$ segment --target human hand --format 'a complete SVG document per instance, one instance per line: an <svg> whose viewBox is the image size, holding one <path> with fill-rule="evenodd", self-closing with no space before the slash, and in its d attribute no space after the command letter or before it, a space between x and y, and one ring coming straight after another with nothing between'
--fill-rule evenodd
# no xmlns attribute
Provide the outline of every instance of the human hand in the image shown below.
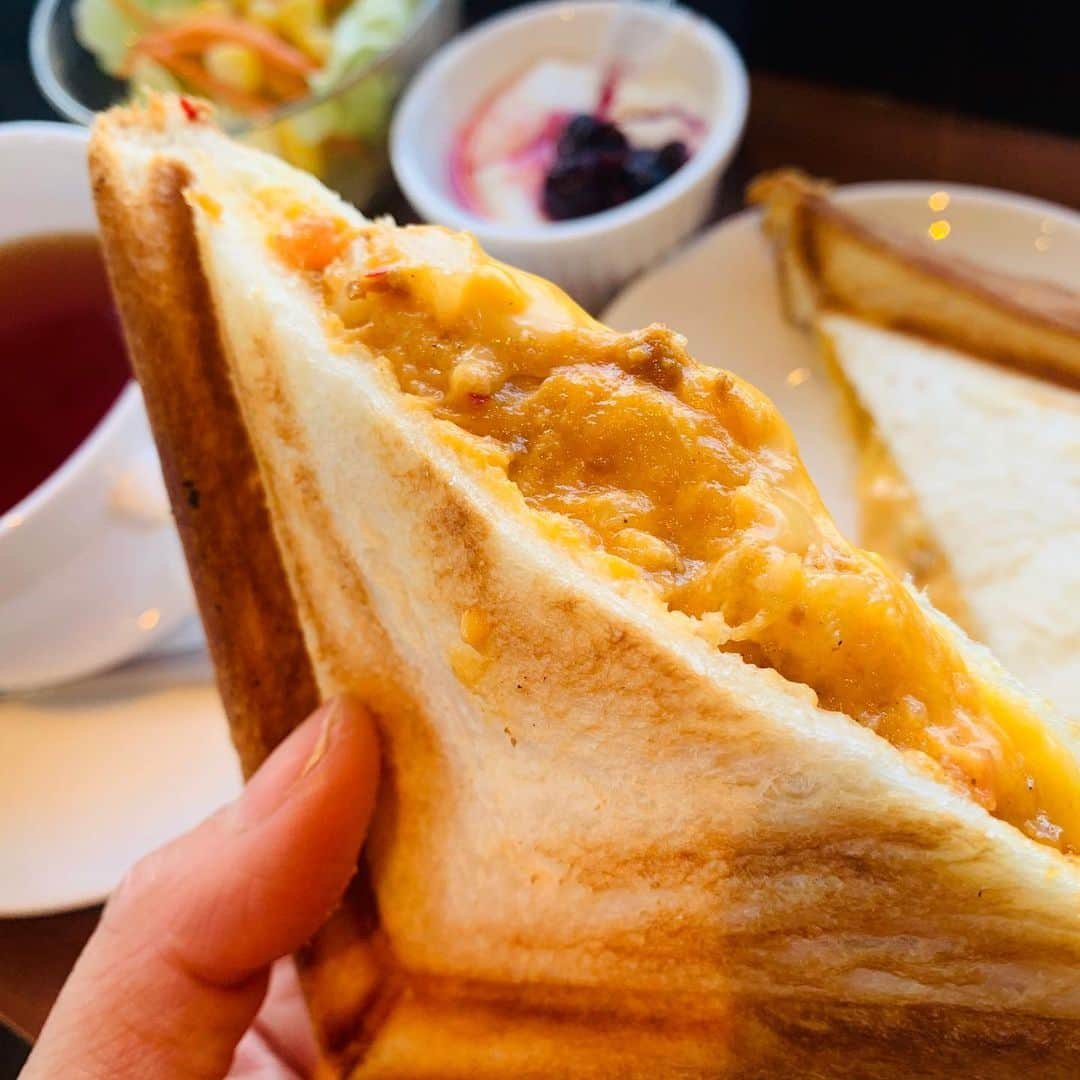
<svg viewBox="0 0 1080 1080"><path fill-rule="evenodd" d="M314 1041L288 955L311 937L341 896L354 871L373 808L378 772L377 738L369 715L356 703L341 697L324 705L285 740L252 778L241 797L193 830L138 863L112 897L51 1012L22 1077L74 1077L80 1080L152 1078L292 1077L308 1075L314 1063Z"/></svg>

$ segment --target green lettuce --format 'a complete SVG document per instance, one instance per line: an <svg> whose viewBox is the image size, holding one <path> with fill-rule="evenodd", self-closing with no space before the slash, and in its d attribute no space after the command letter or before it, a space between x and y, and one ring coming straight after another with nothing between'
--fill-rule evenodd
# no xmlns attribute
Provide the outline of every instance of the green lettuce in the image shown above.
<svg viewBox="0 0 1080 1080"><path fill-rule="evenodd" d="M76 34L79 41L88 51L92 52L103 70L114 75L120 73L130 46L137 35L138 25L112 0L76 0L73 11ZM201 0L137 0L138 7L150 14L173 12L196 6Z"/></svg>
<svg viewBox="0 0 1080 1080"><path fill-rule="evenodd" d="M339 16L332 31L330 55L325 66L311 77L310 82L315 93L331 91L396 44L405 33L415 14L416 0L355 0ZM319 127L327 134L358 138L370 143L378 143L383 138L397 87L393 72L379 71L357 81L319 108Z"/></svg>
<svg viewBox="0 0 1080 1080"><path fill-rule="evenodd" d="M393 46L400 40L412 19L416 5L415 0L354 0L338 16L331 33L330 55L324 67L311 77L312 88L318 92L331 89L343 79Z"/></svg>

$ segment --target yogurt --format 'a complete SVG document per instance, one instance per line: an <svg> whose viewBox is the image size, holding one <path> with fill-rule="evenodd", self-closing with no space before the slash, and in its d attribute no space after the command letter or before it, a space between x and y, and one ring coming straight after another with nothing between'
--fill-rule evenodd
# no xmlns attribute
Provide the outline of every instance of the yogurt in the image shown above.
<svg viewBox="0 0 1080 1080"><path fill-rule="evenodd" d="M453 191L463 207L489 220L518 224L541 223L551 219L544 209L544 184L559 155L559 140L573 117L587 115L617 126L634 150L653 150L674 143L683 144L689 157L700 144L705 134L704 105L690 86L668 77L624 76L585 62L546 58L495 90L457 134L450 164Z"/></svg>

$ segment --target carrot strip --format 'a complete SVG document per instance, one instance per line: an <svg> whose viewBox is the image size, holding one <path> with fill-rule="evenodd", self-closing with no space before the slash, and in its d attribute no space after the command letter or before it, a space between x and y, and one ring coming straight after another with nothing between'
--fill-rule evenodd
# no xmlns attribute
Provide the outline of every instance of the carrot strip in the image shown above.
<svg viewBox="0 0 1080 1080"><path fill-rule="evenodd" d="M138 24L144 26L157 25L158 20L133 0L112 0L113 5L119 12Z"/></svg>
<svg viewBox="0 0 1080 1080"><path fill-rule="evenodd" d="M302 78L316 70L317 65L301 51L288 44L268 30L231 16L197 15L160 28L144 35L134 43L133 48L142 51L167 45L175 52L194 52L220 41L230 41L247 46L255 51L269 64L281 70Z"/></svg>
<svg viewBox="0 0 1080 1080"><path fill-rule="evenodd" d="M263 81L276 97L285 102L302 99L310 92L306 82L292 74L271 68L266 68L263 74Z"/></svg>
<svg viewBox="0 0 1080 1080"><path fill-rule="evenodd" d="M247 93L229 85L212 76L194 60L165 50L146 50L147 54L185 82L191 89L217 100L246 115L262 115L272 110L273 103L265 98Z"/></svg>

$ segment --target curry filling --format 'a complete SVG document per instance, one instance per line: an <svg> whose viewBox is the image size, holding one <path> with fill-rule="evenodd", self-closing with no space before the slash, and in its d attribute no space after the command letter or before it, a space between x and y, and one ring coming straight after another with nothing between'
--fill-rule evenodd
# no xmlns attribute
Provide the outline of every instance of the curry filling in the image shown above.
<svg viewBox="0 0 1080 1080"><path fill-rule="evenodd" d="M594 321L551 284L488 259L470 237L432 227L348 229L338 223L300 217L279 228L272 242L279 255L308 274L326 303L329 322L344 343L361 343L388 362L401 390L422 402L438 417L491 444L530 508L569 518L595 548L622 559L673 609L699 619L703 632L717 647L814 689L822 706L845 713L904 751L920 753L936 773L994 814L1039 840L1069 852L1080 831L1071 759L1023 702L981 681L882 559L853 547L839 534L801 462L792 435L770 400L733 375L699 365L688 356L684 339L661 326L621 335Z"/></svg>

